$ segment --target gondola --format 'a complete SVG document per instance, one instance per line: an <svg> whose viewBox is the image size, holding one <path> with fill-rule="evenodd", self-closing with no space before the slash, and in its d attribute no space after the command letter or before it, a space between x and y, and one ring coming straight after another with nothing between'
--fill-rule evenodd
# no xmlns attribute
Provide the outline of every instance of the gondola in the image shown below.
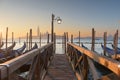
<svg viewBox="0 0 120 80"><path fill-rule="evenodd" d="M26 47L26 46L25 42L24 45L22 47L15 50L12 50L6 53L7 52L0 53L0 63L2 63L14 58L15 57L22 54Z"/></svg>
<svg viewBox="0 0 120 80"><path fill-rule="evenodd" d="M117 50L120 51L120 48L117 47ZM112 43L113 50L115 47Z"/></svg>
<svg viewBox="0 0 120 80"><path fill-rule="evenodd" d="M15 42L10 46L6 48L8 49L4 48L6 49L0 49L0 54L2 52L3 53L4 52L13 50L14 46L15 48L16 43Z"/></svg>
<svg viewBox="0 0 120 80"><path fill-rule="evenodd" d="M97 62L93 60L92 59L94 66L95 64L95 67L97 71L99 74L100 75L104 75L112 73L112 71L111 71L107 68L105 66L101 65ZM86 49L89 49L87 47L82 44L82 47Z"/></svg>
<svg viewBox="0 0 120 80"><path fill-rule="evenodd" d="M5 58L6 59L15 57L22 54L26 47L26 46L25 42L24 45L21 47L15 50L10 50L6 52L1 52L0 54L0 58L3 58L1 59ZM14 43L14 45L15 45L15 44ZM11 49L12 49L12 48L11 47Z"/></svg>
<svg viewBox="0 0 120 80"><path fill-rule="evenodd" d="M102 49L104 50L104 48L109 56L116 54L115 53L114 49L108 48L110 47L105 47L101 44ZM117 50L117 54L120 54L120 50Z"/></svg>
<svg viewBox="0 0 120 80"><path fill-rule="evenodd" d="M14 57L18 56L23 54L23 50L24 51L26 47L26 43L24 43L22 47L15 50L12 50L12 52L10 52L9 56Z"/></svg>

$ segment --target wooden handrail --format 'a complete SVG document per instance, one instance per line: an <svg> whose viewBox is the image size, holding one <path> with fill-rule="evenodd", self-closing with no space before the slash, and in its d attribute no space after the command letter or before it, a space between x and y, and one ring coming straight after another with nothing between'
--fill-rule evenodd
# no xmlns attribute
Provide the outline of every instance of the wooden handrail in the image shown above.
<svg viewBox="0 0 120 80"><path fill-rule="evenodd" d="M4 79L6 77L12 73L25 64L29 62L28 61L32 60L34 57L40 53L41 53L46 49L51 46L53 46L53 43L50 43L38 49L35 49L22 55L15 58L4 63L0 64L0 80Z"/></svg>
<svg viewBox="0 0 120 80"><path fill-rule="evenodd" d="M72 47L76 49L87 56L88 57L102 65L106 67L112 71L114 72L112 73L115 73L120 79L120 67L119 69L120 62L117 61L112 59L105 56L102 56L98 54L87 49L83 48L71 43L67 43L67 45Z"/></svg>

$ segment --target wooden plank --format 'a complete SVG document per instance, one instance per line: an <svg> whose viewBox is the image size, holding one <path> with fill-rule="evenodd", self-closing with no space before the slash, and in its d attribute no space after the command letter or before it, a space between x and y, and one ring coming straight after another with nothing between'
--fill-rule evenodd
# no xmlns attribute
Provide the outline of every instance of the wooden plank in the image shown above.
<svg viewBox="0 0 120 80"><path fill-rule="evenodd" d="M0 64L0 80L5 78L7 75L5 74L10 74L19 68L23 65L27 63L28 61L32 60L35 56L39 54L39 51L42 52L46 49L45 48L51 47L50 46L54 43L50 43L38 49L33 50L27 53L15 58L4 63ZM8 66L9 73L7 73L7 68ZM7 67L6 68L6 66L7 66Z"/></svg>
<svg viewBox="0 0 120 80"><path fill-rule="evenodd" d="M83 48L71 43L68 43L68 45L70 45L74 47L75 48L89 57L102 65L106 67L112 71L118 76L120 77L120 68L119 67L120 63L117 61L104 56L102 56L96 53L89 50Z"/></svg>
<svg viewBox="0 0 120 80"><path fill-rule="evenodd" d="M75 74L72 69L67 59L67 56L64 54L55 54L55 55L53 59L48 68L48 70L44 79L45 80L77 80Z"/></svg>

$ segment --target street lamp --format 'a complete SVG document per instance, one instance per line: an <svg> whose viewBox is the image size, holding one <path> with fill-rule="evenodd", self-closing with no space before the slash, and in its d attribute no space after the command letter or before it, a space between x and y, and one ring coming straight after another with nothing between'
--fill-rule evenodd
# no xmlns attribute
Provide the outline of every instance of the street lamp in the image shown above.
<svg viewBox="0 0 120 80"><path fill-rule="evenodd" d="M60 24L61 24L62 21L63 20L59 18L61 17L56 17L56 19L54 14L52 14L52 18L51 27L51 42L55 41L54 40L53 33L54 35L54 21L57 20L57 23Z"/></svg>

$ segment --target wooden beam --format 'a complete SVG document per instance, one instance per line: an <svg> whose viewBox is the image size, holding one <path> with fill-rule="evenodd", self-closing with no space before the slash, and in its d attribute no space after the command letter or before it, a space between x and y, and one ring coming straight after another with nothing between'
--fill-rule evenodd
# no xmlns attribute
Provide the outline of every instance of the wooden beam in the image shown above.
<svg viewBox="0 0 120 80"><path fill-rule="evenodd" d="M88 57L92 59L102 65L106 67L112 71L118 76L120 77L120 68L119 67L120 63L117 61L112 59L105 56L102 56L96 53L89 50L83 48L71 43L68 43L68 45L72 46L79 51L84 54Z"/></svg>

